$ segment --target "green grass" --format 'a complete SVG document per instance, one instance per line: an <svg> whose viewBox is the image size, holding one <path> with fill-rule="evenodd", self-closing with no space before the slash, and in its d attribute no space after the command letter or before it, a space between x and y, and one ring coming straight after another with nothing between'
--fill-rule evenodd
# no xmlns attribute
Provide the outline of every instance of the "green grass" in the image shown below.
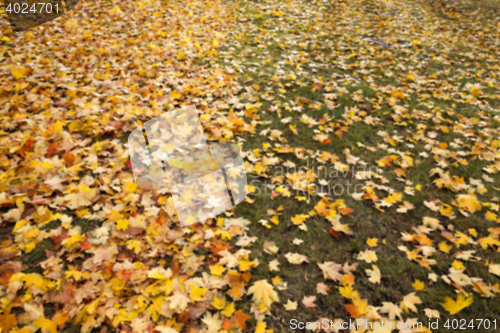
<svg viewBox="0 0 500 333"><path fill-rule="evenodd" d="M235 213L252 221L249 234L259 236L252 253L261 263L253 272L253 280L268 279L279 276L288 283L287 291L280 291L280 302L285 303L289 299L299 302L300 311L285 313L280 305L274 306L268 325L277 332L289 332L289 318L298 318L302 321L313 321L322 317L337 318L349 318L344 306L349 301L338 294L336 283L324 279L317 264L326 261L355 263L357 253L368 248L365 241L369 238L379 238L379 245L376 249L379 258L376 264L382 272L382 281L380 285L369 284L365 271L372 266L360 261L355 285L362 298L367 298L370 305L381 306L381 301L399 303L405 295L415 291L411 285L415 280L428 281L428 271L406 257L405 253L398 249L399 245L413 246L401 240L401 232L412 232L412 227L422 224L422 216L439 217L445 227L449 224L461 232L473 227L482 235L487 235L487 229L496 226L477 215L467 218L458 214L455 220L449 221L430 211L422 205L422 201L437 198L449 204L455 197L456 193L436 187L429 173L435 167L431 156L424 158L414 155L414 160L422 162L407 170L407 180L422 185L422 191L416 191L414 196L404 198L415 204L415 209L403 215L388 209L383 214L366 201L354 201L346 195L340 196L355 212L341 220L353 229L353 235L333 236L329 233L330 222L315 215L307 221L308 232L302 231L290 222L292 216L309 212L318 201L317 197L308 202L300 202L294 199L295 193L289 198L278 197L274 200L263 194L254 196L255 202L251 205L244 203L236 208ZM299 133L295 136L281 120L279 114L266 111L276 102L261 100L261 118L268 123L256 132L268 127L281 130L286 140L283 144L318 151L327 151L342 157L344 148L351 148L351 153L372 164L389 153L378 150L372 153L358 147L357 143L374 146L385 143L375 132L379 130L400 135L403 140L417 131L417 125L424 123L430 130L437 125L432 119L423 120L405 119L409 127L399 126L391 117L392 109L386 104L379 110L372 110L370 114L381 119L381 124L375 127L359 122L351 124L342 139L330 134L331 143L322 144L311 139L314 134L313 129L297 120L302 113L317 119L326 113L334 117L333 122L341 119L345 109L361 104L351 98L353 92L360 90L366 104L383 96L361 80L358 84L349 83L346 87L350 92L337 100L338 105L333 111L322 107L319 111L306 106L302 112L281 111L281 118L292 117ZM467 68L467 63L457 62L468 47L457 45L457 50L444 56L454 64L445 64L428 58L429 51L412 54L412 59L402 62L408 52L404 50L395 50L392 57L382 54L377 63L396 72L397 68L392 63L393 57L398 57L398 63L411 67L427 62L428 67L417 70L419 75L436 75L436 80L450 81L460 77L456 73ZM327 78L334 74L351 75L359 69L359 59L352 58L346 62L352 67L344 71L332 66L322 66L315 74L307 63L319 60L307 49L301 67L311 75L300 85L291 81L284 98L277 98L282 104L306 97L310 103L317 102L324 103L322 91L312 90L312 78L321 76ZM270 74L259 76L259 71L275 67L283 58L273 45L261 48L250 35L240 43L241 49L251 50L254 54L247 61L254 62L272 59L255 72L247 72L245 79L260 86L279 90L280 85L269 81ZM426 306L441 311L441 322L456 317L448 315L441 306L445 296L454 297L454 288L440 281L416 292ZM461 117L476 118L480 109L467 104L431 97L428 101L439 107L451 126ZM495 298L481 298L475 292L474 305L460 312L458 319L495 318L500 308ZM483 261L466 263L466 275L483 277L485 283L497 284L499 280L487 272L484 260L495 260L495 254L476 245L472 247ZM469 166L449 166L450 174L466 178L481 178L482 168L492 163L468 157ZM252 32L269 26L269 16L243 6L243 14L250 18ZM441 252L431 257L437 261L433 269L438 275L446 274L454 258ZM405 105L410 112L423 109L421 92L415 92L397 105ZM285 209L279 217L281 223L268 229L256 221L272 218L266 212L281 206ZM298 252L308 257L310 264L292 265L282 256L289 252ZM400 87L401 80L382 76L384 70L377 70L375 85ZM248 150L262 147L262 143L271 142L265 137L256 135L248 138L243 149ZM384 175L391 181L390 186L400 192L404 191L404 183L398 183L392 166L384 169ZM280 31L280 37L297 30L299 34L307 34L306 23L293 20L286 33ZM463 136L453 131L443 133L436 129L439 141L449 143ZM318 296L317 308L307 309L300 305L301 298L311 295ZM279 248L280 257L263 252L263 244L272 240ZM331 292L326 296L316 294L315 285L322 281L331 287ZM307 161L298 159L292 154L277 154L281 158L294 162L298 167L307 165ZM376 15L384 11L369 0L363 11ZM490 183L484 183L489 192L479 197L483 201L490 201L496 194ZM267 264L278 257L280 262L280 272L270 272ZM468 83L478 83L478 79L465 77L458 80L460 90ZM413 152L425 152L424 144L415 142ZM436 246L444 238L433 232L430 236ZM294 45L284 49L287 54L300 50ZM320 54L331 54L332 48L322 46ZM406 140L397 144L395 148L406 151ZM438 13L443 19L453 20L447 11ZM286 72L297 68L286 64L279 67ZM333 45L334 35L326 37L326 45ZM421 310L418 315L419 321L428 323ZM296 238L304 240L300 246L291 242ZM456 114L448 116L444 110L453 110ZM487 63L478 63L478 68L487 68ZM458 25L466 26L468 21L457 21ZM342 2L332 2L330 9ZM414 312L405 318L418 317ZM488 99L492 103L497 103L496 99ZM317 162L308 165L317 167ZM440 332L446 332L441 326Z"/></svg>

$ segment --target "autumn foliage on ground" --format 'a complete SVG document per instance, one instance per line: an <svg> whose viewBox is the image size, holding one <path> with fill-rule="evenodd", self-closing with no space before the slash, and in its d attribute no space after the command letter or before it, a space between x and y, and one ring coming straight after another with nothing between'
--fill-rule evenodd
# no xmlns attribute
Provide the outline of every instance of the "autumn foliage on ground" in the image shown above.
<svg viewBox="0 0 500 333"><path fill-rule="evenodd" d="M0 332L241 332L288 332L291 317L303 321L364 319L374 322L423 322L425 327L429 319L494 318L499 314L500 240L499 174L500 170L498 9L493 1L484 1L483 7L464 1L437 2L397 0L322 1L117 1L81 1L75 10L52 22L14 35L4 18L0 25ZM138 188L131 173L126 136L142 122L184 105L195 105L208 141L231 141L241 144L249 181L247 199L236 208L204 223L182 228L176 222L176 212L171 196ZM319 191L349 185L359 185L357 192ZM430 332L427 328L400 332ZM371 332L365 326L355 332Z"/></svg>

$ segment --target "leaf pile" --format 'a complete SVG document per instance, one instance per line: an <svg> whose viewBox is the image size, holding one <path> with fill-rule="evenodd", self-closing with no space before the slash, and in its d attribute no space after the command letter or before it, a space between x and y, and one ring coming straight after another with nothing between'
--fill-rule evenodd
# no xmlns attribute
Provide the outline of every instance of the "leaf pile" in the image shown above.
<svg viewBox="0 0 500 333"><path fill-rule="evenodd" d="M182 105L195 105L201 113L201 120L210 140L230 140L234 135L253 131L253 127L225 105L221 105L221 97L234 99L241 88L230 71L208 64L216 60L217 50L232 19L231 12L218 1L166 2L145 0L138 2L124 1L112 4L104 1L79 4L79 8L56 21L16 35L10 33L6 21L2 21L1 104L0 204L3 210L1 218L3 236L0 248L1 295L2 305L0 325L1 332L54 332L80 325L82 333L106 325L118 331L199 332L202 327L213 333L223 326L227 329L243 329L248 315L234 307L245 293L250 277L247 261L250 251L242 249L234 253L228 240L244 235L248 222L242 219L222 219L182 230L175 222L175 210L170 195L138 189L132 178L125 136L141 122Z"/></svg>

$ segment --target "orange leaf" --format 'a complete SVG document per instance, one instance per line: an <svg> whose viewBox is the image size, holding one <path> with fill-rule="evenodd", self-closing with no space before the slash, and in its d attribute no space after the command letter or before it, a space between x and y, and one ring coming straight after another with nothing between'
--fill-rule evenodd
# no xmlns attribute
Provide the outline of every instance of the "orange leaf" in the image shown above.
<svg viewBox="0 0 500 333"><path fill-rule="evenodd" d="M245 330L246 328L246 320L250 318L251 317L240 310L239 310L235 312L234 317L236 317L238 324L238 325L241 330Z"/></svg>
<svg viewBox="0 0 500 333"><path fill-rule="evenodd" d="M237 328L237 319L235 315L228 320L225 316L223 322L221 329L226 330L233 330Z"/></svg>
<svg viewBox="0 0 500 333"><path fill-rule="evenodd" d="M330 228L330 232L333 236L337 237L342 235L342 232L337 232L339 231L334 230L334 228Z"/></svg>
<svg viewBox="0 0 500 333"><path fill-rule="evenodd" d="M345 208L338 209L338 212L343 215L348 215L354 211L353 209L349 207L345 207Z"/></svg>
<svg viewBox="0 0 500 333"><path fill-rule="evenodd" d="M0 315L0 328L2 328L1 332L10 332L11 327L15 326L18 323L14 314L10 314L10 307L7 307L2 315Z"/></svg>

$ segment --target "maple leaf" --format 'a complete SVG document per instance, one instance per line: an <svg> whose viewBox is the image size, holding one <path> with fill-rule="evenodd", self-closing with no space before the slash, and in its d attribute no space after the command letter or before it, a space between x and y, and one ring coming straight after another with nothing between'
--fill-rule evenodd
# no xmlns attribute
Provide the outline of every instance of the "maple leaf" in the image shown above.
<svg viewBox="0 0 500 333"><path fill-rule="evenodd" d="M326 295L327 295L330 290L330 288L326 285L325 284L320 282L316 286L316 291L321 294Z"/></svg>
<svg viewBox="0 0 500 333"><path fill-rule="evenodd" d="M220 298L216 296L212 299L212 300L210 304L214 306L216 309L221 310L226 307L226 300L224 296L223 296Z"/></svg>
<svg viewBox="0 0 500 333"><path fill-rule="evenodd" d="M191 300L192 302L201 301L203 300L203 296L207 293L207 289L203 288L199 288L198 286L194 285L193 286L190 291Z"/></svg>
<svg viewBox="0 0 500 333"><path fill-rule="evenodd" d="M290 263L294 264L299 265L305 262L308 262L307 256L296 253L292 253L288 252L290 253L285 254L285 256Z"/></svg>
<svg viewBox="0 0 500 333"><path fill-rule="evenodd" d="M377 246L378 239L376 238L370 238L369 239L368 238L366 242L371 248L372 246L372 248Z"/></svg>
<svg viewBox="0 0 500 333"><path fill-rule="evenodd" d="M276 258L275 260L274 260L269 263L269 267L271 271L279 271L279 267L278 267L280 263L279 262Z"/></svg>
<svg viewBox="0 0 500 333"><path fill-rule="evenodd" d="M300 214L292 217L291 220L293 223L293 224L297 225L301 224L307 219L308 215Z"/></svg>
<svg viewBox="0 0 500 333"><path fill-rule="evenodd" d="M226 317L231 317L232 315L235 311L235 304L236 303L232 302L228 304L221 313Z"/></svg>
<svg viewBox="0 0 500 333"><path fill-rule="evenodd" d="M287 300L289 301L285 304L284 305L285 310L288 311L292 311L297 309L298 303L296 302L294 302L290 300Z"/></svg>
<svg viewBox="0 0 500 333"><path fill-rule="evenodd" d="M431 228L434 230L438 229L442 230L444 228L440 225L440 221L438 219L429 217L423 217L423 225Z"/></svg>
<svg viewBox="0 0 500 333"><path fill-rule="evenodd" d="M263 246L263 250L267 253L271 254L275 254L277 253L279 249L275 244L274 242L265 242Z"/></svg>
<svg viewBox="0 0 500 333"><path fill-rule="evenodd" d="M422 290L426 287L425 286L423 282L419 280L415 280L415 281L412 285L415 290L420 291L418 290Z"/></svg>
<svg viewBox="0 0 500 333"><path fill-rule="evenodd" d="M41 317L44 317L44 310L43 305L35 306L37 305L27 303L23 303L23 307L26 312L27 317L28 316L27 321L30 322L34 321Z"/></svg>
<svg viewBox="0 0 500 333"><path fill-rule="evenodd" d="M267 280L259 280L254 283L248 290L248 294L253 295L252 300L257 304L262 304L267 307L268 307L274 302L279 300L278 296L272 285L267 282Z"/></svg>
<svg viewBox="0 0 500 333"><path fill-rule="evenodd" d="M31 324L40 329L42 333L57 333L57 327L55 323L48 319L44 317L40 317Z"/></svg>
<svg viewBox="0 0 500 333"><path fill-rule="evenodd" d="M349 312L352 318L357 318L367 313L369 310L367 306L367 300L362 299L358 297L357 297L353 299L353 304L349 304L345 305L346 310Z"/></svg>
<svg viewBox="0 0 500 333"><path fill-rule="evenodd" d="M210 271L210 272L212 275L219 276L223 274L226 269L224 266L218 263L217 264L210 266L209 265Z"/></svg>
<svg viewBox="0 0 500 333"><path fill-rule="evenodd" d="M347 262L346 261L342 267L343 272L349 276L352 276L353 272L356 271L357 267L358 267L359 263L354 263L351 265L347 264L349 263Z"/></svg>
<svg viewBox="0 0 500 333"><path fill-rule="evenodd" d="M489 272L498 276L500 276L500 264L491 264L488 266L488 270Z"/></svg>
<svg viewBox="0 0 500 333"><path fill-rule="evenodd" d="M12 209L8 212L3 215L6 220L10 220L19 221L21 220L22 210L21 210L17 208L16 209ZM19 229L19 228L16 223L16 228L13 230L15 231Z"/></svg>
<svg viewBox="0 0 500 333"><path fill-rule="evenodd" d="M378 259L378 258L375 252L370 250L366 250L361 252L358 254L358 260L363 260L367 262L368 263L376 262Z"/></svg>
<svg viewBox="0 0 500 333"><path fill-rule="evenodd" d="M56 175L51 178L46 180L45 181L44 183L48 185L53 189L56 190L63 191L64 188L62 184L66 180L58 175Z"/></svg>
<svg viewBox="0 0 500 333"><path fill-rule="evenodd" d="M475 196L468 194L466 195L458 195L457 199L458 203L458 207L462 210L472 213L482 210L482 206Z"/></svg>
<svg viewBox="0 0 500 333"><path fill-rule="evenodd" d="M116 229L119 230L125 230L127 229L129 225L129 221L125 219L120 219L116 221Z"/></svg>
<svg viewBox="0 0 500 333"><path fill-rule="evenodd" d="M395 304L390 302L382 302L382 307L380 308L380 312L382 313L386 313L388 314L390 319L394 319L397 317L401 319L402 311L402 309Z"/></svg>
<svg viewBox="0 0 500 333"><path fill-rule="evenodd" d="M303 300L302 298L302 302L306 308L312 308L318 306L314 303L316 300L316 296L304 296Z"/></svg>
<svg viewBox="0 0 500 333"><path fill-rule="evenodd" d="M258 266L259 262L258 260L251 261L247 260L239 260L239 270L242 272L248 271L251 268Z"/></svg>
<svg viewBox="0 0 500 333"><path fill-rule="evenodd" d="M496 214L490 211L489 211L485 213L485 218L490 221L496 221L498 218Z"/></svg>
<svg viewBox="0 0 500 333"><path fill-rule="evenodd" d="M17 67L12 67L10 70L12 75L13 75L15 79L20 79L24 77L26 70L24 67L20 66L15 66Z"/></svg>
<svg viewBox="0 0 500 333"><path fill-rule="evenodd" d="M220 251L218 254L223 257L219 260L219 264L226 265L226 267L231 268L237 267L239 265L239 261L238 260L232 253L227 250L223 250L225 251Z"/></svg>
<svg viewBox="0 0 500 333"><path fill-rule="evenodd" d="M217 313L213 315L209 312L207 312L205 316L202 318L202 322L208 327L207 333L215 333L219 332L223 322L220 318L218 313Z"/></svg>
<svg viewBox="0 0 500 333"><path fill-rule="evenodd" d="M372 283L376 284L381 282L381 273L377 266L376 265L372 265L372 270L367 269L366 272L370 277L368 280Z"/></svg>
<svg viewBox="0 0 500 333"><path fill-rule="evenodd" d="M10 328L16 325L17 323L16 317L14 314L10 314L11 306L8 306L3 312L0 316L0 328L2 329L2 333L3 331L8 332L10 332Z"/></svg>
<svg viewBox="0 0 500 333"><path fill-rule="evenodd" d="M427 318L431 319L432 318L440 318L440 314L439 311L427 308L423 310Z"/></svg>
<svg viewBox="0 0 500 333"><path fill-rule="evenodd" d="M249 316L241 311L242 310L239 310L235 312L234 318L236 318L239 328L243 330L246 329L246 320L250 318L250 316Z"/></svg>
<svg viewBox="0 0 500 333"><path fill-rule="evenodd" d="M344 275L339 272L342 268L342 266L333 262L325 262L322 264L318 264L323 273L324 278L327 279L331 279L335 281L339 281L342 277Z"/></svg>
<svg viewBox="0 0 500 333"><path fill-rule="evenodd" d="M400 308L406 312L408 314L410 310L414 312L418 312L418 311L415 305L417 304L421 304L422 302L420 298L413 293L410 293L404 297L400 304Z"/></svg>
<svg viewBox="0 0 500 333"><path fill-rule="evenodd" d="M259 321L256 326L255 329L254 333L266 333L266 323L262 321Z"/></svg>
<svg viewBox="0 0 500 333"><path fill-rule="evenodd" d="M467 296L462 293L459 293L457 297L456 302L453 298L447 297L445 297L445 302L441 304L445 310L446 310L452 315L453 315L459 312L463 309L469 306L473 303L473 295Z"/></svg>
<svg viewBox="0 0 500 333"><path fill-rule="evenodd" d="M190 298L189 298L185 295L181 293L178 293L174 295L166 298L166 301L169 301L169 307L171 310L178 311L182 311L186 309L189 302L190 303L191 302Z"/></svg>

